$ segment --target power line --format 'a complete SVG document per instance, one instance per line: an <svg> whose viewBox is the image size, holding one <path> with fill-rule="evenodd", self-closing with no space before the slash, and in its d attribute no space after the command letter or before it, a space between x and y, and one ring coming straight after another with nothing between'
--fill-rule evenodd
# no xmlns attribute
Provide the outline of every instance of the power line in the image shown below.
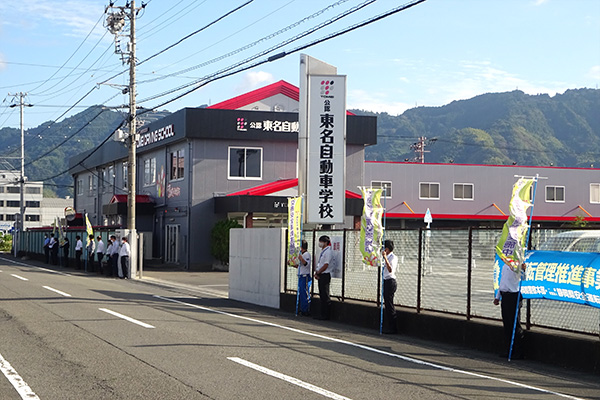
<svg viewBox="0 0 600 400"><path fill-rule="evenodd" d="M268 49L262 51L230 66L198 80L178 87L146 98L140 101L140 103L152 100L187 88L191 86L196 85L204 81L208 78L230 71L240 66L248 63L262 56L272 52L288 44L298 40L315 32L345 17L350 15L375 2L377 0L367 0L360 4L341 13L334 17L311 28ZM291 53L282 52L282 53L270 57L262 61L252 64L248 67L244 67L237 72L239 72L282 58ZM180 97L182 97L198 89L199 87L187 92ZM204 64L213 63L212 59Z"/></svg>
<svg viewBox="0 0 600 400"><path fill-rule="evenodd" d="M104 112L107 110L103 107L92 119L88 121L76 131L58 144L41 155L37 156L36 159L25 163L25 166L27 166L35 163L41 159L48 155L60 147L84 129L89 125Z"/></svg>
<svg viewBox="0 0 600 400"><path fill-rule="evenodd" d="M176 21L180 19L179 15L183 14L188 15L194 10L205 3L207 0L200 1L200 2L192 0L191 3L184 7L173 15L165 19L159 24L153 26L145 32L142 31L155 21L162 17L166 17L164 14L157 17L144 26L142 29L138 30L140 33L140 42L145 40L156 34L169 27ZM184 1L180 1L172 7L169 11L174 9Z"/></svg>
<svg viewBox="0 0 600 400"><path fill-rule="evenodd" d="M31 92L34 92L45 84L53 78L75 55L87 40L93 32L99 23L102 19L103 15L102 14L90 31L79 45L75 50L68 58L50 77L44 81L39 85L33 89L31 89Z"/></svg>
<svg viewBox="0 0 600 400"><path fill-rule="evenodd" d="M182 74L200 68L229 57L255 46L260 43L271 39L290 30L311 19L315 18L332 8L348 1L349 0L339 0L318 11L295 22L277 31L239 48L205 62L166 75L138 82L139 84L144 83L151 82ZM161 70L177 64L210 48L245 29L261 20L260 19L246 27L226 37L221 40L206 47L201 50L160 69ZM265 18L270 15L291 3L293 0L271 13L262 18Z"/></svg>
<svg viewBox="0 0 600 400"><path fill-rule="evenodd" d="M46 96L50 96L54 94L58 93L62 90L70 86L80 78L84 74L88 72L99 60L111 47L109 46L101 55L98 59L91 64L81 75L69 84L65 86L61 89L52 93L45 95ZM78 68L96 48L101 42L104 38L107 32L105 31L102 36L79 63L77 64L75 68ZM57 86L65 80L71 74L69 74L48 88L40 92L36 93L32 93L32 95L39 96Z"/></svg>
<svg viewBox="0 0 600 400"><path fill-rule="evenodd" d="M243 4L233 9L216 19L207 24L201 28L189 34L163 49L147 58L141 61L137 64L138 66L160 55L183 42L193 36L203 31L213 25L243 8L251 3L255 0L249 0Z"/></svg>
<svg viewBox="0 0 600 400"><path fill-rule="evenodd" d="M140 62L136 64L138 66L161 54L179 44L190 37L204 30L228 16L232 14L242 8L253 2L255 0L248 0L247 2L233 9L214 20L209 23L203 27L187 35L181 39L147 58ZM119 76L128 71L129 70L124 70L116 74L101 82L100 84L104 84L118 76Z"/></svg>

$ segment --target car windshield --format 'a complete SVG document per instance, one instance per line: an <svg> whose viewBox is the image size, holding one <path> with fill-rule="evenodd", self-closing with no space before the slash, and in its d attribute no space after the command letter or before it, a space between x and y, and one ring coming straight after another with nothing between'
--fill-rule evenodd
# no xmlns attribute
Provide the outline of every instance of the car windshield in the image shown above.
<svg viewBox="0 0 600 400"><path fill-rule="evenodd" d="M549 251L565 251L570 244L576 239L572 237L556 236L549 239L540 246L540 250Z"/></svg>
<svg viewBox="0 0 600 400"><path fill-rule="evenodd" d="M599 252L600 238L593 237L579 238L567 236L556 236L549 239L540 246L540 250L553 251L589 252Z"/></svg>

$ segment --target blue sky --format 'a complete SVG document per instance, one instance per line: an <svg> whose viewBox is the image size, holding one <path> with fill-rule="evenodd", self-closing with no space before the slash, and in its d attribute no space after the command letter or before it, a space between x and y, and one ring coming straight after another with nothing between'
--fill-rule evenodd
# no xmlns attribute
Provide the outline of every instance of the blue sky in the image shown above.
<svg viewBox="0 0 600 400"><path fill-rule="evenodd" d="M572 88L596 88L600 81L600 0L429 0L412 8L360 29L303 51L338 67L339 73L348 75L348 107L398 114L414 106L438 106L484 93L509 91L517 88L531 94L546 93L553 95ZM126 69L115 54L113 38L100 23L92 29L103 16L106 2L94 0L21 0L0 2L0 102L10 92L24 91L35 106L26 110L26 128L56 118L88 91L113 74ZM347 0L279 35L232 56L175 76L163 76L206 62L275 32L324 8L335 0L255 0L246 7L139 67L138 99L142 100L208 75L292 37L359 4L365 0ZM226 13L247 0L151 0L138 19L138 59L142 60ZM281 79L298 85L299 53L284 58L212 83L164 107L169 110L215 103ZM380 0L284 48L289 49L402 5L402 1ZM115 87L101 85L80 103L84 106L104 103L115 106L128 103ZM8 96L0 108L0 126L18 127L18 111L4 107L12 101ZM173 94L140 104L150 108L170 98ZM127 73L109 81L119 86L127 83ZM61 71L57 69L72 55L71 59ZM143 82L153 78L162 78L152 82ZM76 107L68 115L82 110Z"/></svg>

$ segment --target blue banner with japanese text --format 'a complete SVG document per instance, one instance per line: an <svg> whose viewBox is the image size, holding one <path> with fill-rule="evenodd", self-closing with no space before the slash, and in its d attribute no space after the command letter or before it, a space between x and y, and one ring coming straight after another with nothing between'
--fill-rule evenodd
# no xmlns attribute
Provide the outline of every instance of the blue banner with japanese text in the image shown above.
<svg viewBox="0 0 600 400"><path fill-rule="evenodd" d="M549 251L528 251L526 255L526 267L525 279L521 285L521 292L524 298L542 298L584 304L600 308L600 253L594 253Z"/></svg>

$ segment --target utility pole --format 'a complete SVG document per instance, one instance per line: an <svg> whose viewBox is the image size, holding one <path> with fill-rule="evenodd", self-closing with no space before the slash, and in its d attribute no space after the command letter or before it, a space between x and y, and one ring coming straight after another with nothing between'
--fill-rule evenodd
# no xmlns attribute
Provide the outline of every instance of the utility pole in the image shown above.
<svg viewBox="0 0 600 400"><path fill-rule="evenodd" d="M429 153L431 151L425 150L426 146L433 144L438 138L433 138L428 141L426 137L422 136L418 138L418 142L414 143L409 148L415 152L416 156L414 160L421 163L425 163L425 153Z"/></svg>
<svg viewBox="0 0 600 400"><path fill-rule="evenodd" d="M136 106L136 24L137 13L146 6L143 2L140 8L135 8L135 0L130 0L126 6L116 6L111 2L106 9L107 17L106 22L108 30L115 35L115 53L120 54L123 62L129 64L129 87L123 91L128 91L129 95L129 135L127 142L129 147L128 158L128 207L127 228L130 232L129 239L131 252L130 257L130 266L129 271L132 277L133 277L137 268L137 244L136 221L136 151L137 141ZM123 28L125 24L125 18L129 19L130 28L127 49L124 53L120 47L119 33Z"/></svg>
<svg viewBox="0 0 600 400"><path fill-rule="evenodd" d="M18 232L18 235L15 235L15 243L13 243L14 255L17 256L17 244L20 240L22 231L24 230L25 214L25 204L24 200L25 182L25 167L24 169L25 161L24 134L24 107L31 107L34 105L25 103L25 98L27 93L21 92L9 95L19 99L19 103L10 105L11 108L18 106L20 107L20 127L21 155L20 159L21 163L21 168L19 180L20 186L20 207L19 220L17 221L15 232Z"/></svg>

